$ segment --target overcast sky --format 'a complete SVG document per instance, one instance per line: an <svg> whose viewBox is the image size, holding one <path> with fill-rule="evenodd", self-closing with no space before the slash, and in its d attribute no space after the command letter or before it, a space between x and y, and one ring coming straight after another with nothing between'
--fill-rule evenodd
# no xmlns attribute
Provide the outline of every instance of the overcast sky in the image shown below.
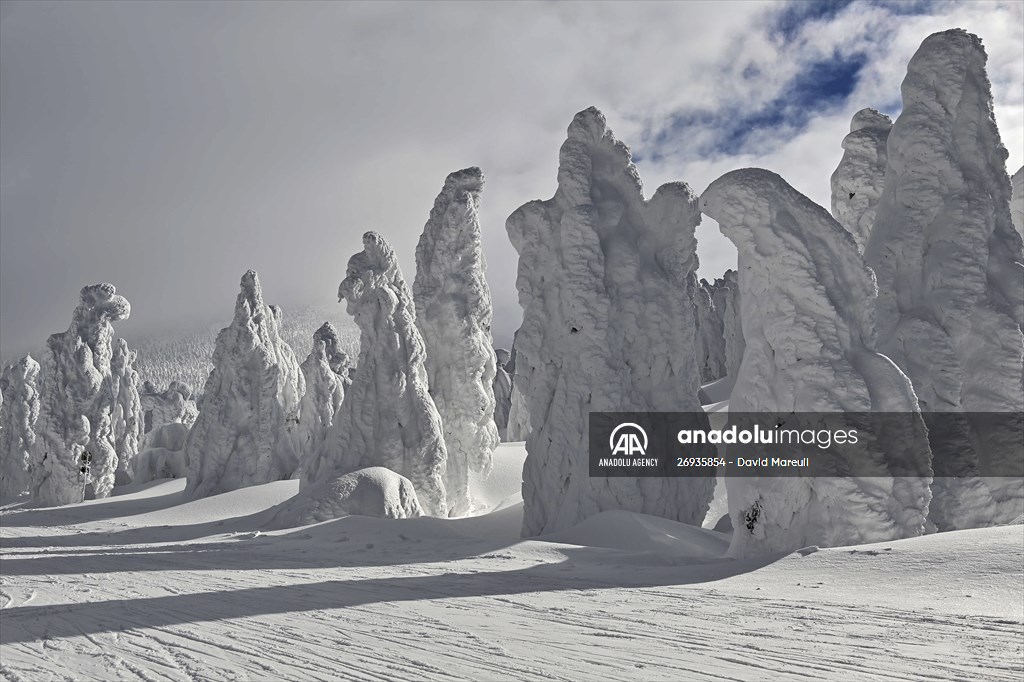
<svg viewBox="0 0 1024 682"><path fill-rule="evenodd" d="M229 322L241 274L257 268L269 302L336 306L336 289L365 229L376 229L394 244L411 284L415 243L448 172L477 164L487 177L482 216L498 344L507 344L521 319L515 289L516 256L504 231L504 220L517 206L555 192L558 149L574 113L594 104L604 112L615 134L632 148L649 197L663 181L684 180L698 193L726 170L753 165L773 169L818 203L829 206L829 185L852 114L867 105L898 115L900 84L910 57L928 33L960 26L980 35L988 50L997 121L1010 154L1010 173L1024 164L1024 2L914 3L639 3L378 3L4 2L0 25L0 356L39 347L49 333L66 329L81 286L109 280L132 302L132 317L117 328L129 336L200 320ZM735 251L707 218L698 229L702 276L713 278L735 264Z"/></svg>

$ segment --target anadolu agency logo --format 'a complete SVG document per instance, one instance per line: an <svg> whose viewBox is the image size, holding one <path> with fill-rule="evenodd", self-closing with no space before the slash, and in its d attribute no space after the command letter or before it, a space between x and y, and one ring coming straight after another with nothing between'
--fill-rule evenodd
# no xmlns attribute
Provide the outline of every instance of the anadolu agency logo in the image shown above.
<svg viewBox="0 0 1024 682"><path fill-rule="evenodd" d="M648 445L648 438L644 429L635 423L623 423L614 428L609 439L609 445L612 455L641 456L645 455Z"/></svg>
<svg viewBox="0 0 1024 682"><path fill-rule="evenodd" d="M632 422L619 423L611 432L608 441L609 456L601 456L597 462L597 466L607 471L608 469L622 471L638 468L645 469L657 468L659 464L659 457L648 457L649 441L647 432L639 424Z"/></svg>

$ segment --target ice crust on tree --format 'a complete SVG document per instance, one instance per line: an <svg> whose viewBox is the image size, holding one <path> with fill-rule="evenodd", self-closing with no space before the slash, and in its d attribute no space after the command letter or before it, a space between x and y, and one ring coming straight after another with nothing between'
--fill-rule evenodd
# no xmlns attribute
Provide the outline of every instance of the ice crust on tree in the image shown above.
<svg viewBox="0 0 1024 682"><path fill-rule="evenodd" d="M697 327L696 345L695 350L702 384L714 381L726 375L726 357L723 333L723 317L713 301L713 286L704 280L696 284L696 274L692 274L695 305L695 316Z"/></svg>
<svg viewBox="0 0 1024 682"><path fill-rule="evenodd" d="M833 217L852 234L861 250L865 246L874 223L876 208L884 186L887 157L887 139L892 126L891 118L873 109L868 108L858 111L853 117L849 133L842 142L844 153L842 160L831 177L831 207Z"/></svg>
<svg viewBox="0 0 1024 682"><path fill-rule="evenodd" d="M591 411L694 411L693 429L708 427L697 396L700 380L694 351L695 329L692 273L697 267L694 232L700 218L696 197L683 182L662 185L650 200L644 200L640 179L626 146L611 135L603 115L593 107L576 115L561 148L557 190L552 200L531 202L517 209L506 222L507 231L519 255L517 287L524 317L516 339L516 385L525 371L529 382L523 389L532 428L526 441L527 455L523 477L524 537L565 529L599 512L615 509L638 512L699 525L709 507L714 481L706 478L589 478L587 414Z"/></svg>
<svg viewBox="0 0 1024 682"><path fill-rule="evenodd" d="M879 349L896 362L911 378L923 411L935 415L928 419L936 468L930 519L942 530L1006 523L1024 512L1024 482L1019 478L978 478L1024 450L1024 428L989 430L956 413L1021 412L1024 408L1024 373L1022 369L1024 305L1024 260L1021 235L1013 228L1010 207L1011 184L1005 169L1006 153L993 116L991 86L985 71L987 56L979 38L959 28L928 36L911 60L902 86L903 108L889 135L885 184L864 258L877 275L879 291L877 306Z"/></svg>
<svg viewBox="0 0 1024 682"><path fill-rule="evenodd" d="M28 492L30 487L29 468L31 453L36 440L35 427L38 418L40 406L37 382L40 366L29 354L5 369L0 378L0 500L7 502Z"/></svg>
<svg viewBox="0 0 1024 682"><path fill-rule="evenodd" d="M63 505L82 501L86 496L100 498L107 496L114 486L117 457L112 421L114 408L112 397L113 322L128 318L131 306L124 297L116 294L115 285L104 283L83 287L69 330L49 336L41 367L40 414L31 464L31 491L34 502L44 505ZM88 475L81 470L88 467Z"/></svg>
<svg viewBox="0 0 1024 682"><path fill-rule="evenodd" d="M470 511L469 472L487 474L491 467L492 452L499 443L498 429L494 421L495 402L493 384L496 373L496 359L491 336L492 308L481 241L479 209L485 179L479 168L472 167L449 174L435 202L416 248L416 274L412 288L416 311L416 322L425 346L425 363L431 395L441 418L447 455L445 481L449 516L461 516Z"/></svg>
<svg viewBox="0 0 1024 682"><path fill-rule="evenodd" d="M446 454L440 417L429 393L422 338L416 326L413 298L400 270L396 255L385 239L373 231L363 234L363 249L349 260L347 274L339 288L339 300L345 299L348 313L353 316L360 330L360 351L356 371L341 408L327 434L316 475L309 482L315 483L363 468L382 466L408 478L414 486L423 512L432 516L448 516L444 480Z"/></svg>
<svg viewBox="0 0 1024 682"><path fill-rule="evenodd" d="M192 387L182 381L171 381L165 391L158 391L155 386L146 381L139 397L144 417L144 426L143 447L147 447L153 434L166 424L179 423L189 428L194 424L198 416L198 410L193 397L194 393Z"/></svg>
<svg viewBox="0 0 1024 682"><path fill-rule="evenodd" d="M299 402L304 392L304 381L293 351L280 336L281 310L265 303L257 273L250 270L243 275L232 322L218 334L212 361L213 365L199 407L199 415L189 434L185 449L189 472L186 494L194 499L291 477L298 469L299 461L292 429L297 421Z"/></svg>
<svg viewBox="0 0 1024 682"><path fill-rule="evenodd" d="M144 423L139 387L139 377L135 367L138 352L129 348L126 340L120 338L115 340L111 364L110 390L113 409L112 414L112 425L117 464L115 472L115 483L120 486L129 483L133 480L133 460L139 452L140 442L143 435Z"/></svg>
<svg viewBox="0 0 1024 682"><path fill-rule="evenodd" d="M305 393L301 401L297 434L302 462L302 485L306 486L317 478L320 467L320 456L327 434L344 399L346 387L351 383L349 376L351 364L348 354L341 350L337 331L329 322L325 322L313 335L313 348L301 365L301 371L305 381Z"/></svg>
<svg viewBox="0 0 1024 682"><path fill-rule="evenodd" d="M1017 232L1024 237L1024 167L1022 167L1011 178L1012 191L1011 204L1011 209L1012 221Z"/></svg>
<svg viewBox="0 0 1024 682"><path fill-rule="evenodd" d="M269 524L268 528L287 528L312 524L352 515L397 519L418 517L423 515L414 486L408 479L384 467L368 467L321 481L303 490L295 497L283 504Z"/></svg>
<svg viewBox="0 0 1024 682"><path fill-rule="evenodd" d="M496 371L492 386L495 402L494 414L493 418L500 438L503 442L509 440L507 435L512 396L512 377L508 370L511 362L511 353L506 349L501 348L495 349L496 365ZM514 372L514 365L510 366Z"/></svg>
<svg viewBox="0 0 1024 682"><path fill-rule="evenodd" d="M792 413L792 425L800 423L801 413L916 412L917 402L909 380L889 359L875 351L874 302L875 282L853 238L825 209L815 204L775 174L758 168L733 171L714 181L701 197L701 210L719 223L721 231L738 247L744 356L730 399L730 414L748 412ZM830 546L890 540L923 533L930 496L931 459L922 419L916 417L897 433L863 434L855 455L894 475L890 477L727 478L728 501L734 532L730 553L737 556L798 549L809 545ZM750 446L728 446L726 455L750 452ZM850 462L835 461L837 473Z"/></svg>

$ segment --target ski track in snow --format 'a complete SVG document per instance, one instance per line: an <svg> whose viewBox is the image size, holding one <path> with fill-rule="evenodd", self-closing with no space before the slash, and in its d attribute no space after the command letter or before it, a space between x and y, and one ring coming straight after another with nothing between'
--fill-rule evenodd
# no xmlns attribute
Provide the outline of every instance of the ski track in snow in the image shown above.
<svg viewBox="0 0 1024 682"><path fill-rule="evenodd" d="M741 561L700 561L679 556L517 539L517 508L472 519L390 521L350 517L312 527L254 534L265 516L252 515L253 498L270 507L287 494L290 481L232 493L250 506L223 504L184 516L170 494L182 487L176 480L128 497L112 497L78 509L88 521L69 525L73 510L11 511L3 514L0 590L0 679L247 680L736 680L870 680L1019 679L1024 670L1024 605L1019 603L1024 528L1016 526Z"/></svg>

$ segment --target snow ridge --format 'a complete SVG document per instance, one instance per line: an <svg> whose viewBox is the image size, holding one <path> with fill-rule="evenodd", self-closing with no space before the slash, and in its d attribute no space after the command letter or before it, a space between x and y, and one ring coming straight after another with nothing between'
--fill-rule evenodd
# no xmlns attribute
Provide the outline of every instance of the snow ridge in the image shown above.
<svg viewBox="0 0 1024 682"><path fill-rule="evenodd" d="M29 469L31 453L36 439L35 427L40 407L37 383L40 366L29 354L5 369L0 379L0 500L9 501L26 493L30 488Z"/></svg>
<svg viewBox="0 0 1024 682"><path fill-rule="evenodd" d="M552 200L527 202L510 216L505 226L519 257L517 286L524 317L516 339L516 389L523 391L533 427L528 436L523 486L525 537L564 529L602 511L618 508L700 525L712 496L712 480L673 478L589 478L587 414L591 411L699 411L694 428L708 427L698 399L699 374L694 353L695 336L693 272L697 266L694 231L701 218L695 196L685 183L664 184L649 201L644 199L641 182L626 145L614 138L599 110L591 108L576 115L561 148L557 190Z"/></svg>
<svg viewBox="0 0 1024 682"><path fill-rule="evenodd" d="M199 416L189 433L185 448L189 472L186 494L193 499L292 477L300 464L291 430L297 420L299 402L306 388L293 351L279 335L281 309L265 303L257 273L250 269L242 276L232 323L218 334L211 371L199 406Z"/></svg>
<svg viewBox="0 0 1024 682"><path fill-rule="evenodd" d="M425 361L431 395L441 418L447 454L445 484L449 516L462 516L470 510L469 477L471 471L486 475L491 466L492 452L499 442L498 428L494 421L495 402L493 384L496 374L496 359L491 336L492 308L481 241L479 207L484 181L481 169L473 167L450 173L434 204L416 249L416 274L413 285L417 326L422 336L426 352Z"/></svg>
<svg viewBox="0 0 1024 682"><path fill-rule="evenodd" d="M423 513L434 516L448 516L444 481L446 454L440 417L429 393L423 340L416 326L414 302L391 247L378 233L368 232L363 235L363 250L349 259L347 275L339 287L339 300L344 299L348 310L360 328L360 350L357 370L340 409L328 433L321 453L317 479L324 480L367 467L383 466L413 482Z"/></svg>
<svg viewBox="0 0 1024 682"><path fill-rule="evenodd" d="M875 282L851 234L828 214L773 173L757 168L729 172L713 182L701 197L701 207L737 247L745 354L730 399L730 413L755 412L795 413L916 412L919 406L909 381L892 362L875 351L874 308ZM890 478L732 478L726 480L730 513L735 531L729 552L738 556L795 549L810 545L855 544L913 536L924 532L930 494L931 460L922 419L896 433L870 434L857 449L856 457L866 457L894 475ZM830 451L837 473L846 470L843 453Z"/></svg>
<svg viewBox="0 0 1024 682"><path fill-rule="evenodd" d="M876 274L880 291L877 307L880 349L909 375L924 411L944 414L929 423L937 468L931 518L941 530L1009 522L1024 512L1024 480L976 478L1004 458L1017 457L1024 448L1024 428L991 432L954 413L1021 412L1024 408L1024 258L1021 235L1013 228L1010 207L1011 185L1005 169L1006 153L993 116L991 86L985 71L987 56L979 38L956 28L927 37L911 60L902 86L903 108L889 135L885 184L864 258Z"/></svg>

